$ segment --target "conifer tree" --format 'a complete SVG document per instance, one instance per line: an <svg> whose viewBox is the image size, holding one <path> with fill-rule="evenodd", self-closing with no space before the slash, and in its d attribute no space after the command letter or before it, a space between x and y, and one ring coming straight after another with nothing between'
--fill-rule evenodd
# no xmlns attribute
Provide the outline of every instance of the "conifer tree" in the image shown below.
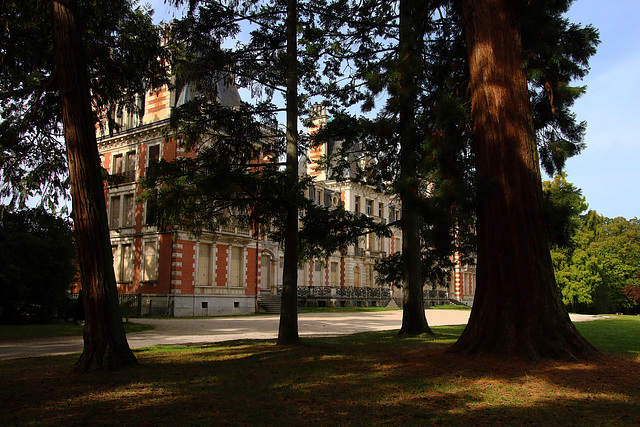
<svg viewBox="0 0 640 427"><path fill-rule="evenodd" d="M179 159L171 164L162 163L146 183L152 195L157 192L157 223L164 228L176 226L195 233L215 230L221 222L232 219L283 242L284 252L283 290L278 344L295 344L299 342L297 323L297 281L298 263L304 258L330 253L356 239L362 227L372 227L373 220L353 217L340 208L333 211L312 204L303 196L310 179L298 176L299 148L305 146L305 137L297 130L300 106L305 96L297 91L316 76L316 53L308 51L298 52L298 28L308 28L313 2L280 1L274 4L263 2L237 4L233 2L215 1L192 6L184 19L174 23L175 51L174 69L178 88L189 84L198 97L173 110L169 132L198 155ZM255 98L231 106L223 104L222 86L247 88ZM252 27L248 38L229 48L223 47L227 37L241 36L241 25ZM284 131L278 125L276 115L282 112L286 114ZM324 233L321 237L317 232L319 222ZM298 231L300 221L304 228Z"/></svg>
<svg viewBox="0 0 640 427"><path fill-rule="evenodd" d="M102 179L98 156L87 71L83 56L83 50L80 33L76 25L77 9L71 0L52 0L52 17L57 77L60 93L64 130L73 198L73 215L85 313L84 349L75 369L81 372L116 369L136 363L136 359L129 348L122 323L118 302L103 191Z"/></svg>
<svg viewBox="0 0 640 427"><path fill-rule="evenodd" d="M464 332L451 351L464 354L485 353L536 361L541 358L594 358L597 352L575 329L562 302L555 282L544 221L540 172L536 133L540 126L532 112L526 69L522 67L525 50L523 33L527 28L527 11L536 18L531 21L544 27L556 23L555 29L566 30L566 22L559 17L571 2L521 2L464 0L463 13L469 61L473 124L473 141L478 179L487 181L487 191L480 203L477 223L478 247L477 288L470 320ZM581 31L577 45L582 47L581 54L573 57L566 51L554 57L575 66L568 76L584 73L584 64L593 51L595 40L591 31ZM545 83L546 97L555 121L558 117L556 89L568 82L550 79ZM561 75L556 71L568 65L550 61L539 70L552 70L546 77ZM530 58L546 58L534 49ZM572 135L574 143L579 139L579 132ZM571 103L574 98L568 97L564 106ZM533 80L534 86L541 80Z"/></svg>
<svg viewBox="0 0 640 427"><path fill-rule="evenodd" d="M454 21L448 2L385 2L369 1L352 4L352 10L334 19L340 23L336 41L326 54L329 58L327 68L333 78L326 86L326 93L334 107L335 118L325 130L318 133L316 141L332 139L343 141L341 150L325 162L335 173L335 179L341 179L340 166L344 169L354 168L345 159L362 156L368 159L364 168L349 178L398 195L402 203L402 219L391 225L403 227L403 254L385 259L377 269L382 276L403 283L404 312L401 333L415 334L429 331L424 312L423 287L427 279L439 282L451 263L449 258L454 251L470 256L473 216L470 209L475 193L472 186L467 127L468 116L465 106L465 78L461 32ZM359 104L363 112L377 111L376 118L354 117L343 110ZM382 99L382 106L375 106L377 99ZM351 70L345 74L341 69Z"/></svg>
<svg viewBox="0 0 640 427"><path fill-rule="evenodd" d="M417 207L423 214L423 243L426 248L449 246L458 249L470 247L473 239L468 238L475 218L475 201L488 197L494 182L485 176L473 179L478 169L469 165L478 150L472 150L468 111L469 96L466 52L459 51L464 45L460 2L428 2L428 21L422 46L423 68L411 70L402 61L406 55L394 62L392 54L403 47L395 44L394 38L401 40L402 29L394 12L402 3L361 2L344 25L354 30L343 37L336 58L329 69L340 76L337 64L350 59L355 70L342 91L330 84L337 101L348 106L361 102L365 110L373 108L374 101L397 77L410 75L416 82L421 82L419 100L421 114L416 114L416 121L419 125L421 142L415 153L424 180L434 184L432 193ZM548 174L562 169L565 159L581 151L585 124L576 122L575 115L569 110L574 100L584 92L584 88L571 86L571 80L582 78L587 72L588 59L594 52L599 39L594 28L570 24L561 16L570 2L533 2L515 2L522 37L523 69L529 83L525 101L532 104L530 132L534 142L532 154L538 162L538 149L542 163ZM379 178L389 179L393 175L379 171L392 164L390 170L397 169L398 149L403 143L394 137L394 108L385 107L391 119L389 124L379 120L381 113L375 121L346 119L333 121L335 131L364 140L377 160L374 164ZM418 18L410 24L418 27L425 24L424 15L414 14ZM400 96L389 91L389 99L403 105ZM445 245L431 245L434 238ZM367 28L378 28L368 36ZM365 170L368 179L373 175L371 170Z"/></svg>
<svg viewBox="0 0 640 427"><path fill-rule="evenodd" d="M152 23L148 11L135 8L130 1L107 2L97 1L4 1L1 11L4 25L0 31L0 97L3 101L0 134L2 177L1 196L10 198L11 206L22 206L28 197L39 196L46 207L55 210L60 198L71 185L72 190L73 216L85 311L84 349L75 369L82 372L103 369L114 369L137 362L128 346L119 312L105 207L101 172L95 137L97 118L112 105L119 104L132 107L137 95L150 87L158 86L166 80L159 31ZM61 139L63 122L66 151ZM67 178L67 161L71 178Z"/></svg>
<svg viewBox="0 0 640 427"><path fill-rule="evenodd" d="M30 197L40 199L43 206L49 210L57 210L68 196L69 181L62 134L60 102L55 71L50 2L37 0L6 0L0 9L0 17L4 23L0 29L0 99L2 106L0 121L0 167L2 171L0 195L12 207L22 207ZM139 113L136 102L137 96L150 88L158 87L167 80L164 65L165 53L161 46L159 29L153 25L149 10L137 7L129 1L106 2L89 0L80 0L78 22L82 31L92 95L93 119L96 124L106 117L104 113L118 105L120 109Z"/></svg>

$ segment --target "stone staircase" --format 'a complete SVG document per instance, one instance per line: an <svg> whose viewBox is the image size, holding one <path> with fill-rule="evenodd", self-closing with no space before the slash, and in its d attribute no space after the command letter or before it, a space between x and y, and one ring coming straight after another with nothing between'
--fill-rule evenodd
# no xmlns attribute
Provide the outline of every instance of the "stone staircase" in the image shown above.
<svg viewBox="0 0 640 427"><path fill-rule="evenodd" d="M271 314L279 314L281 306L281 296L274 296L270 295L268 296L260 296L257 302L260 312Z"/></svg>

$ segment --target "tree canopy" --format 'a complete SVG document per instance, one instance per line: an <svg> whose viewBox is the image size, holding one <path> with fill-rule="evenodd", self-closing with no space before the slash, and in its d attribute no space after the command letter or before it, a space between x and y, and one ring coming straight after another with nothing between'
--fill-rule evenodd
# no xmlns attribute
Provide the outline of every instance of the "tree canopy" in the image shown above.
<svg viewBox="0 0 640 427"><path fill-rule="evenodd" d="M54 211L68 195L69 182L62 134L61 113L53 46L53 31L51 21L51 2L39 0L7 0L0 7L0 18L3 23L0 29L0 99L2 103L0 121L0 167L2 174L0 185L0 196L9 206L24 206L29 197L40 198L43 206ZM161 32L152 22L150 9L135 6L135 2L127 0L108 2L93 0L79 0L79 18L83 31L93 102L94 120L112 129L116 131L115 118L125 111L139 112L137 97L148 89L166 83L165 60L167 56L161 45Z"/></svg>
<svg viewBox="0 0 640 427"><path fill-rule="evenodd" d="M550 238L550 245L556 280L561 291L563 301L570 311L585 313L630 312L640 309L637 293L640 288L638 264L640 260L639 224L636 218L628 220L624 218L606 218L589 209L580 189L567 181L567 174L561 173L556 175L552 181L543 181L545 208Z"/></svg>
<svg viewBox="0 0 640 427"><path fill-rule="evenodd" d="M76 279L77 272L75 247L71 225L69 221L40 209L28 209L12 211L0 205L0 322L46 322L64 316L67 305L67 292Z"/></svg>

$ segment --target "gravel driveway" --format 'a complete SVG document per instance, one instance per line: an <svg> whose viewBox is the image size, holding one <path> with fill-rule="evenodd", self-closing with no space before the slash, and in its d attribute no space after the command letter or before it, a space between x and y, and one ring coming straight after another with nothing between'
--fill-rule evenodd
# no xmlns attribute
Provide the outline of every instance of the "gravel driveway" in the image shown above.
<svg viewBox="0 0 640 427"><path fill-rule="evenodd" d="M259 315L252 316L197 318L129 319L133 322L155 325L153 330L127 334L129 345L133 349L158 345L170 345L206 343L242 339L277 339L279 315ZM393 310L380 312L320 313L299 314L298 324L300 336L334 336L369 331L376 331L400 329L402 318L402 310ZM81 337L60 337L0 342L0 360L17 358L77 353L82 351L83 343ZM466 324L471 311L463 310L426 310L427 320L430 326ZM573 322L595 320L597 316L571 314Z"/></svg>

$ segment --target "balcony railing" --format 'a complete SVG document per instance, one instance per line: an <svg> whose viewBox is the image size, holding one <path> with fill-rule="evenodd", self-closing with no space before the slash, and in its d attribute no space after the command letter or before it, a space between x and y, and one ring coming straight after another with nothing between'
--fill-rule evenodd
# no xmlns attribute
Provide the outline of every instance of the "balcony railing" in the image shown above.
<svg viewBox="0 0 640 427"><path fill-rule="evenodd" d="M219 227L219 232L234 234L246 236L251 236L251 230L241 227L237 227L233 225L224 225Z"/></svg>
<svg viewBox="0 0 640 427"><path fill-rule="evenodd" d="M136 170L129 170L118 173L114 173L107 177L109 185L119 185L127 183L135 182L136 178Z"/></svg>
<svg viewBox="0 0 640 427"><path fill-rule="evenodd" d="M297 294L298 298L325 298L330 297L345 298L349 299L353 298L364 299L368 298L373 299L382 299L391 298L391 291L389 288L371 287L338 287L316 286L299 286L297 289ZM280 296L282 293L282 286L277 287L277 292Z"/></svg>
<svg viewBox="0 0 640 427"><path fill-rule="evenodd" d="M448 295L447 291L441 290L426 290L424 291L423 292L423 296L425 300L444 300L448 299Z"/></svg>

